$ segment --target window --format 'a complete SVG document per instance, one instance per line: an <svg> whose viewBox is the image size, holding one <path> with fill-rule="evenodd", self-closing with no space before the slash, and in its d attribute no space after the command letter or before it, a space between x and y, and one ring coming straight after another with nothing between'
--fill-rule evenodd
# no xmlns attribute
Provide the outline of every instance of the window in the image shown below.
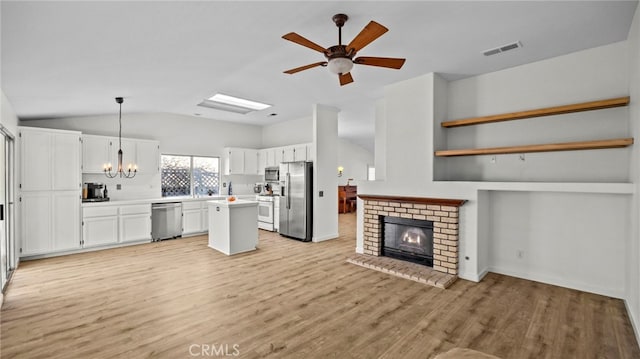
<svg viewBox="0 0 640 359"><path fill-rule="evenodd" d="M184 196L195 196L214 195L219 194L219 157L204 157L173 155L161 155L161 188L163 197Z"/></svg>
<svg viewBox="0 0 640 359"><path fill-rule="evenodd" d="M368 165L367 168L367 180L370 181L375 181L375 167L370 165Z"/></svg>

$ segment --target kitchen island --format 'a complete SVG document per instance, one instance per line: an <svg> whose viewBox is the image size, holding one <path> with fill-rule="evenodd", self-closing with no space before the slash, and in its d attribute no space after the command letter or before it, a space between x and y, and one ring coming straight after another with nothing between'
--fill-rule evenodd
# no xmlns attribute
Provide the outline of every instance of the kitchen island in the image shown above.
<svg viewBox="0 0 640 359"><path fill-rule="evenodd" d="M258 243L257 208L259 202L247 200L236 200L232 202L225 200L216 200L207 202L209 209L209 242L208 246L225 254L230 255L255 250Z"/></svg>

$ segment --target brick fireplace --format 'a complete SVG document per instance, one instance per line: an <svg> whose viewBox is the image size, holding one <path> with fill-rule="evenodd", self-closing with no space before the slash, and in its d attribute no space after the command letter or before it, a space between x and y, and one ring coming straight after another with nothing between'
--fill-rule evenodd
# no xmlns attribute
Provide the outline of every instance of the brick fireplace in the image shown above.
<svg viewBox="0 0 640 359"><path fill-rule="evenodd" d="M464 200L411 197L361 195L359 196L364 202L364 216L363 231L364 237L363 254L377 257L382 255L383 228L382 219L386 216L417 220L429 221L433 223L433 270L457 276L458 272L459 224L459 207L464 204Z"/></svg>

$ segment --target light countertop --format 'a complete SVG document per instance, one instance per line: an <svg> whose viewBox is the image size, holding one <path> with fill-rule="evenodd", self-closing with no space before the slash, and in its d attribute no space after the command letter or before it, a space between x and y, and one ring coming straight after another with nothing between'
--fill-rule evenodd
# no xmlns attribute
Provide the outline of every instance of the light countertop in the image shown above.
<svg viewBox="0 0 640 359"><path fill-rule="evenodd" d="M90 207L113 206L120 205L156 203L182 202L201 201L224 200L226 201L227 196L217 195L219 196L204 196L196 197L188 196L168 197L144 199L120 200L113 200L105 202L83 202L81 207ZM240 200L255 200L255 194L247 194L245 195L233 195Z"/></svg>
<svg viewBox="0 0 640 359"><path fill-rule="evenodd" d="M255 200L237 199L235 201L229 202L229 201L225 199L220 199L222 200L213 200L206 202L211 206L218 206L234 208L239 207L244 207L257 206L259 202Z"/></svg>

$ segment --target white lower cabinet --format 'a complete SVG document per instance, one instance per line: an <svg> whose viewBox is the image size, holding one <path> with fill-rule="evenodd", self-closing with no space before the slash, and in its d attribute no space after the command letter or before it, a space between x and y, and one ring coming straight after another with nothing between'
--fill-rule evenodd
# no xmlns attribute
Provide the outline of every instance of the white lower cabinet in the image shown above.
<svg viewBox="0 0 640 359"><path fill-rule="evenodd" d="M85 207L83 210L83 238L82 242L84 248L116 244L118 241L118 206L108 206L106 207Z"/></svg>
<svg viewBox="0 0 640 359"><path fill-rule="evenodd" d="M183 229L182 234L187 235L208 232L208 209L205 201L191 201L189 202L183 202Z"/></svg>
<svg viewBox="0 0 640 359"><path fill-rule="evenodd" d="M20 197L22 237L21 256L37 255L76 249L80 248L80 191L35 191L33 192L23 192Z"/></svg>
<svg viewBox="0 0 640 359"><path fill-rule="evenodd" d="M147 240L151 240L151 204L141 204L139 205L124 205L119 207L119 242L125 243L130 242Z"/></svg>

